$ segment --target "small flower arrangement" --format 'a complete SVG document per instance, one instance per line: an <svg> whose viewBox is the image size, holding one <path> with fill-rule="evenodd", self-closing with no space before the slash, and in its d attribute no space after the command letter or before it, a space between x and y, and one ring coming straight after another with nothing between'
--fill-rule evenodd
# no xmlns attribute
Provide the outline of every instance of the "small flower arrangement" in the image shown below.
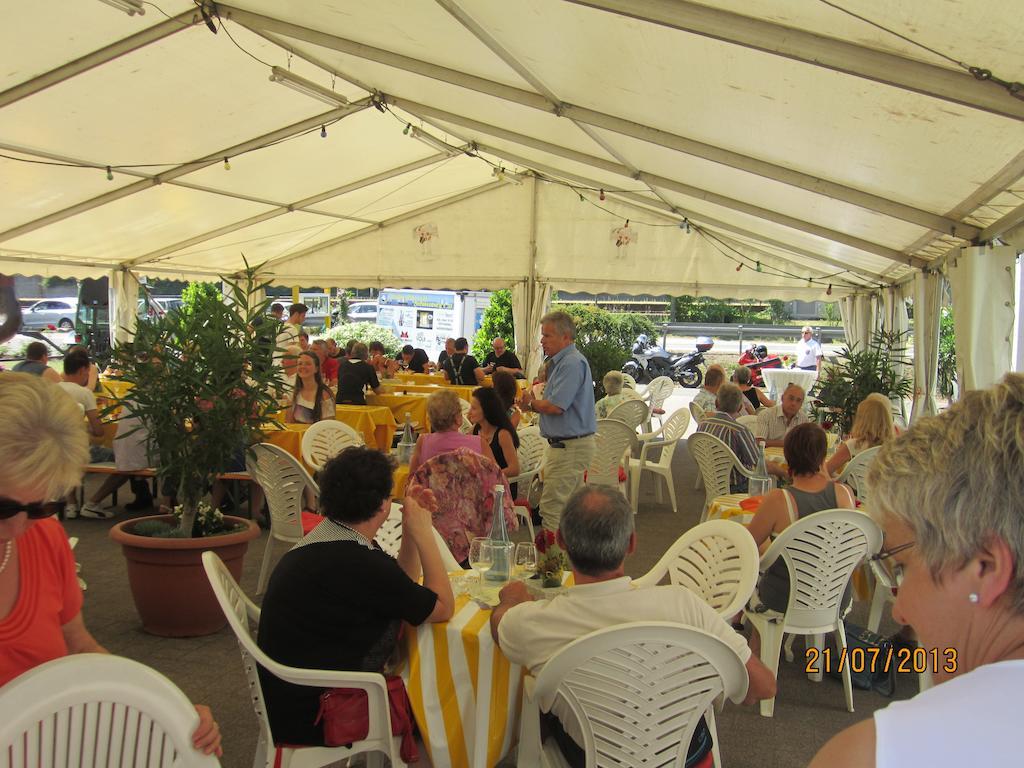
<svg viewBox="0 0 1024 768"><path fill-rule="evenodd" d="M567 556L557 544L556 536L553 532L543 528L536 536L535 543L539 556L537 573L542 580L542 587L562 587L563 572L570 566Z"/></svg>
<svg viewBox="0 0 1024 768"><path fill-rule="evenodd" d="M233 532L236 527L225 523L223 513L218 509L212 508L210 504L205 501L200 501L197 506L192 536L198 537L215 535ZM183 505L178 505L169 510L180 526L184 512Z"/></svg>

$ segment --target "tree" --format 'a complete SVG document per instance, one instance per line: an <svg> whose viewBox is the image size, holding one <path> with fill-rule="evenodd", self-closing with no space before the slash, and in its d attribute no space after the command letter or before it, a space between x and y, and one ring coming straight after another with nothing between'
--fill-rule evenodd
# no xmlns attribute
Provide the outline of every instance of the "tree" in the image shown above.
<svg viewBox="0 0 1024 768"><path fill-rule="evenodd" d="M218 301L222 300L222 295L217 284L209 282L189 282L182 292L182 311L188 314L193 314L200 309L206 304L206 299L214 299Z"/></svg>
<svg viewBox="0 0 1024 768"><path fill-rule="evenodd" d="M954 321L952 308L945 307L941 309L940 325L937 388L942 396L949 398L953 396L957 378L957 359L955 345Z"/></svg>
<svg viewBox="0 0 1024 768"><path fill-rule="evenodd" d="M790 319L790 315L786 310L784 301L776 299L770 299L768 302L770 319L772 324L780 324Z"/></svg>
<svg viewBox="0 0 1024 768"><path fill-rule="evenodd" d="M511 290L504 289L496 291L492 294L490 302L483 315L481 325L474 338L472 345L472 354L481 362L491 350L491 345L494 338L499 337L503 338L510 349L515 349L514 328Z"/></svg>
<svg viewBox="0 0 1024 768"><path fill-rule="evenodd" d="M841 317L838 303L833 302L825 304L823 312L824 320L833 326L838 326L841 321Z"/></svg>

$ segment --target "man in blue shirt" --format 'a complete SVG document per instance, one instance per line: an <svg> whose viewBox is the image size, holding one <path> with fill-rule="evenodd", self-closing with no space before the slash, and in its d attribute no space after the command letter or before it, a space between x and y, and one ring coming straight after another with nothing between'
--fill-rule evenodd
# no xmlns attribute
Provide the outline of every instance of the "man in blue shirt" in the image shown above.
<svg viewBox="0 0 1024 768"><path fill-rule="evenodd" d="M575 326L571 316L561 311L547 313L541 320L541 343L544 354L549 358L546 383L543 398L537 398L529 388L522 395L521 407L540 413L540 432L547 440L550 447L544 473L544 487L540 503L543 524L546 529L557 532L565 503L583 482L583 475L595 452L596 419L593 380L588 362L575 346Z"/></svg>

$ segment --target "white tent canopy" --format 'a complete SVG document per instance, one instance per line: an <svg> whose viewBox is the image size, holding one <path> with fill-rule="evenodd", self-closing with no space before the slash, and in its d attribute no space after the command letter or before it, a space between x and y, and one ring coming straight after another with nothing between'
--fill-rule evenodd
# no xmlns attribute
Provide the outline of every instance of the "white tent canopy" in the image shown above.
<svg viewBox="0 0 1024 768"><path fill-rule="evenodd" d="M897 282L972 240L990 240L1022 222L1020 179L1024 169L1024 102L995 82L980 82L949 61L822 3L715 2L714 7L663 0L526 0L512 4L481 0L282 3L260 0L207 4L214 36L191 1L162 0L131 16L87 0L53 0L13 6L0 36L9 63L0 74L0 162L5 182L0 217L0 271L82 277L125 267L140 275L203 278L265 261L277 283L498 287L534 277L557 288L816 298ZM856 12L958 61L991 69L997 80L1024 80L1024 18L1000 1L893 6L872 0L858 3ZM276 66L341 97L329 105L270 81ZM539 173L538 190L503 183L495 168ZM453 155L406 135L408 125L470 153ZM617 247L611 234L629 219L634 238ZM435 224L437 237L422 245L412 231Z"/></svg>

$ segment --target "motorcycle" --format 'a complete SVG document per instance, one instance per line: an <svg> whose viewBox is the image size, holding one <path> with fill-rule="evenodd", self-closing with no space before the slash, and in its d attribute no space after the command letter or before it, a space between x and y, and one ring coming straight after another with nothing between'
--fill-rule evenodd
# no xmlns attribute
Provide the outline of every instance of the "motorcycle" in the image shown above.
<svg viewBox="0 0 1024 768"><path fill-rule="evenodd" d="M769 356L766 345L754 345L747 349L739 359L737 364L746 366L751 372L751 385L758 387L764 387L764 382L760 371L765 368L783 368L783 361L777 356Z"/></svg>
<svg viewBox="0 0 1024 768"><path fill-rule="evenodd" d="M699 366L705 362L704 354L713 347L714 341L707 337L698 337L695 351L682 355L672 355L651 341L644 333L636 338L631 353L631 357L622 367L622 372L631 376L639 383L647 383L660 376L667 376L687 388L698 388L703 380L703 372Z"/></svg>

